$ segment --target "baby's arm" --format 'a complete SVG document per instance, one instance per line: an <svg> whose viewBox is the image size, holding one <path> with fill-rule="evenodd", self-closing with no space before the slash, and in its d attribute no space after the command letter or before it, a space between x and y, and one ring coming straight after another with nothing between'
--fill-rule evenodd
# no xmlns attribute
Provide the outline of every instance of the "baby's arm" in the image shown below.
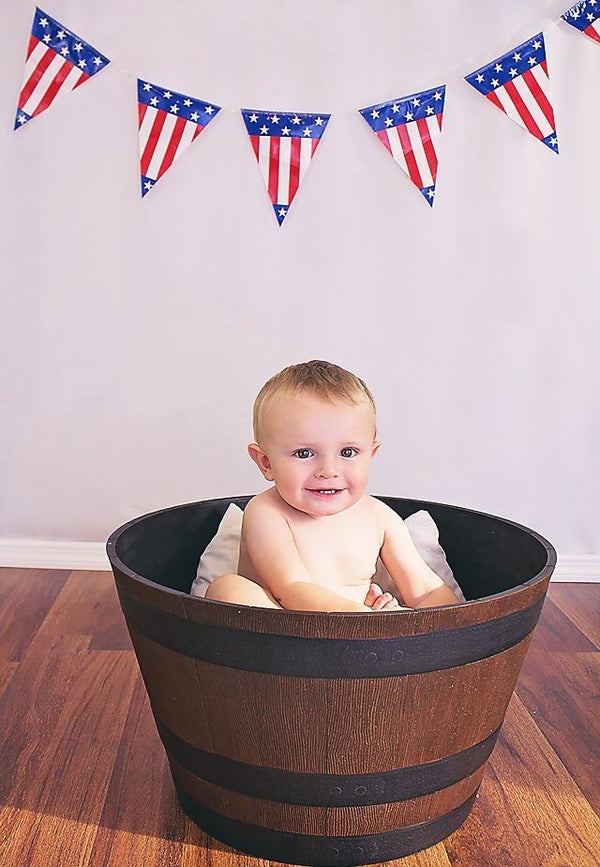
<svg viewBox="0 0 600 867"><path fill-rule="evenodd" d="M392 605L389 599L381 599L381 592L367 596L371 604L357 603L319 584L309 575L297 549L292 532L284 516L272 503L256 497L249 503L244 512L243 527L243 537L250 558L255 568L258 582L267 590L284 609L326 611L360 611L365 612L386 609Z"/></svg>
<svg viewBox="0 0 600 867"><path fill-rule="evenodd" d="M432 569L424 561L416 548L402 519L391 509L379 501L374 501L380 511L384 524L384 540L380 555L385 567L396 584L406 605L414 608L431 607L455 604L459 602L454 593Z"/></svg>

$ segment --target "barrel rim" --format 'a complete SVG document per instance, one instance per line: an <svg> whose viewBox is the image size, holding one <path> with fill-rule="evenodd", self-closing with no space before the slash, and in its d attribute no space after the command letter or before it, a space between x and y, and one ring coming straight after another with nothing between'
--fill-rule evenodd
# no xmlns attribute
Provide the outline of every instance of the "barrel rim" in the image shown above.
<svg viewBox="0 0 600 867"><path fill-rule="evenodd" d="M515 595L524 588L533 586L550 578L557 561L557 553L553 545L544 537L535 530L509 519L488 513L451 504L407 498L394 497L381 494L372 496L385 501L397 501L409 505L414 504L419 507L440 507L502 522L534 538L546 552L546 563L536 575L526 581L504 591L451 605L424 607L420 611L442 610L484 604L490 600ZM254 495L238 495L189 502L160 509L137 516L114 530L109 537L106 544L106 552L111 565L127 576L145 585L155 588L160 588L165 593L188 600L195 600L192 604L224 606L228 608L240 608L238 604L210 600L161 585L137 573L122 561L115 550L120 537L133 526L147 519L163 513L174 512L194 506L231 503L236 500L249 498ZM330 612L337 618L370 617L368 612ZM385 612L387 616L400 617L414 613L413 609ZM322 611L303 611L297 612L310 617L323 615ZM265 608L257 610L271 610Z"/></svg>

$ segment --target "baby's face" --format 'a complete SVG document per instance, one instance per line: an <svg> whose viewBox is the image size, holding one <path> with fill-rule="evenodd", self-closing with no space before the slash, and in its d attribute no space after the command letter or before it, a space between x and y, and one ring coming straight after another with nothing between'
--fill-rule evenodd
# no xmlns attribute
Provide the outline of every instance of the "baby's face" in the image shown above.
<svg viewBox="0 0 600 867"><path fill-rule="evenodd" d="M366 490L371 460L379 445L375 440L375 422L372 409L366 401L355 404L322 401L307 392L294 397L275 401L266 408L261 431L261 448L264 464L257 462L266 478L274 482L282 499L296 509L316 517L336 514L350 507L362 497Z"/></svg>

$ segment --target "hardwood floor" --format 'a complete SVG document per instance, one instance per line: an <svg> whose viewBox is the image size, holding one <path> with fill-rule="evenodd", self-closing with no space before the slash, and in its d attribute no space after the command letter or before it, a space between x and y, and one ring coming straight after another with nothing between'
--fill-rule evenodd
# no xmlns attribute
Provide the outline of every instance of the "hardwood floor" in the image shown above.
<svg viewBox="0 0 600 867"><path fill-rule="evenodd" d="M240 854L210 838L193 825L178 805L109 573L0 569L0 867L264 867L272 863ZM600 858L600 584L552 584L498 742L489 761L477 801L465 824L445 841L425 851L392 863L402 867L599 867Z"/></svg>

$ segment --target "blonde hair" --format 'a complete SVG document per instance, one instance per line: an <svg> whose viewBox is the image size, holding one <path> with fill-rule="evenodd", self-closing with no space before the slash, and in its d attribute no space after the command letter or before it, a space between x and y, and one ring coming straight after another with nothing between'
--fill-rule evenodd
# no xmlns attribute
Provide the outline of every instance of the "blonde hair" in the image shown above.
<svg viewBox="0 0 600 867"><path fill-rule="evenodd" d="M276 398L288 398L296 396L302 392L307 392L322 400L330 402L341 401L351 404L366 402L372 409L375 422L376 408L373 396L365 382L354 374L330 362L319 360L313 360L287 367L272 377L263 385L256 398L253 409L253 428L256 441L260 442L259 437L262 417L267 406Z"/></svg>

